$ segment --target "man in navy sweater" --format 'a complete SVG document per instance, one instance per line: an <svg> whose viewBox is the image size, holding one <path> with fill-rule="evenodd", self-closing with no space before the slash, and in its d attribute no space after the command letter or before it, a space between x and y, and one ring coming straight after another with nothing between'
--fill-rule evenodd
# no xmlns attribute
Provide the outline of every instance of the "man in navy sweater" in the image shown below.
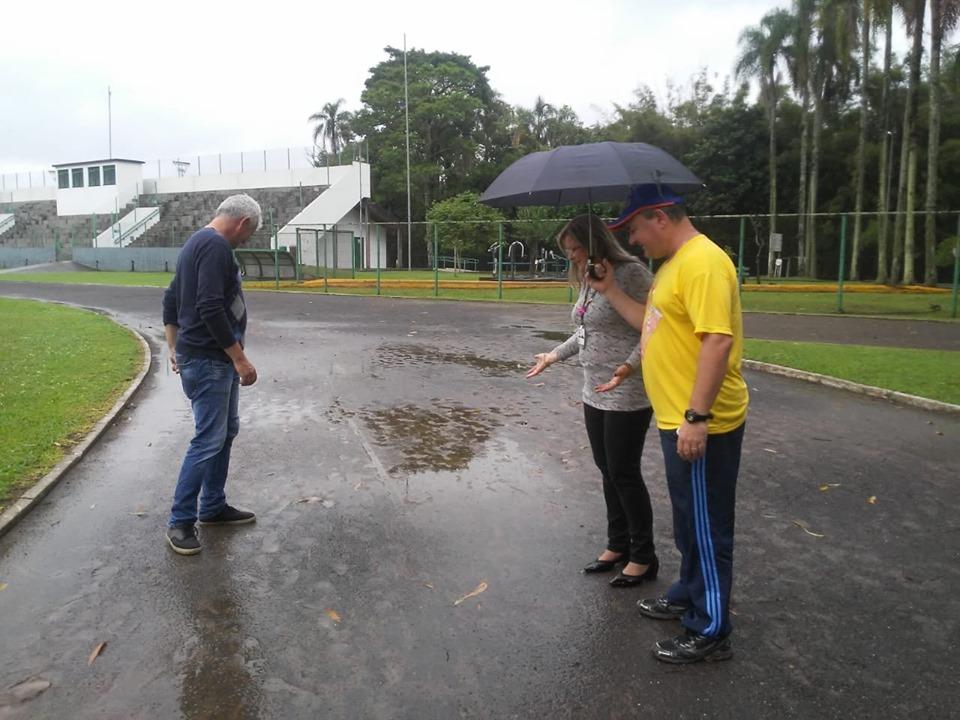
<svg viewBox="0 0 960 720"><path fill-rule="evenodd" d="M247 317L239 269L232 251L249 239L263 223L259 204L246 194L230 196L220 205L213 221L190 237L179 254L175 275L163 298L163 320L172 371L179 374L184 392L191 401L196 431L182 463L166 535L170 547L180 555L195 555L201 550L195 527L197 521L204 525L233 525L254 522L255 514L227 505L224 488L228 472L232 443L239 430L239 385L252 385L257 379L256 370L244 354L244 339Z"/></svg>

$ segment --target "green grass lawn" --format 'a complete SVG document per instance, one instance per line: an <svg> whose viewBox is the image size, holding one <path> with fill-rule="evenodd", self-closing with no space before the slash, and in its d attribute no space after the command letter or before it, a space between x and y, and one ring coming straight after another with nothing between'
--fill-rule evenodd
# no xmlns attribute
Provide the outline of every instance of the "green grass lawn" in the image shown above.
<svg viewBox="0 0 960 720"><path fill-rule="evenodd" d="M956 404L960 404L960 352L796 342L746 339L744 350L745 358L781 365Z"/></svg>
<svg viewBox="0 0 960 720"><path fill-rule="evenodd" d="M947 294L865 293L844 293L844 313L852 315L872 315L926 319L949 319L951 310L951 296ZM745 311L778 312L806 314L837 314L837 295L832 293L787 293L754 291L742 293L742 306Z"/></svg>
<svg viewBox="0 0 960 720"><path fill-rule="evenodd" d="M866 293L849 292L844 295L844 314L924 319L950 319L952 297L948 294ZM837 295L833 293L773 292L745 291L741 297L744 311L810 314L837 314ZM67 273L20 273L0 274L0 282L84 283L112 285L166 287L173 275L166 273L103 272ZM525 288L511 289L509 282L504 282L504 300L512 301L560 304L571 302L568 288ZM440 289L440 297L452 299L495 300L499 297L496 288L479 290ZM428 270L392 270L381 272L381 279L433 280L433 272ZM429 298L435 296L432 288L410 289L382 288L383 296ZM331 293L359 295L376 295L375 288L331 288ZM441 279L471 280L479 276L475 273L441 272ZM365 271L354 274L359 279L376 279L376 271ZM340 270L338 277L351 277L350 271ZM312 292L323 292L322 287L308 289Z"/></svg>
<svg viewBox="0 0 960 720"><path fill-rule="evenodd" d="M20 491L55 465L69 447L84 436L112 405L138 372L142 364L142 348L134 336L108 319L92 312L38 302L0 298L0 336L4 337L0 356L0 436L3 440L0 462L0 505L4 505Z"/></svg>
<svg viewBox="0 0 960 720"><path fill-rule="evenodd" d="M173 277L173 273L163 273L107 271L89 271L91 272L32 273L22 272L0 274L0 282L26 282L72 284L94 284L124 286L139 286L166 287Z"/></svg>

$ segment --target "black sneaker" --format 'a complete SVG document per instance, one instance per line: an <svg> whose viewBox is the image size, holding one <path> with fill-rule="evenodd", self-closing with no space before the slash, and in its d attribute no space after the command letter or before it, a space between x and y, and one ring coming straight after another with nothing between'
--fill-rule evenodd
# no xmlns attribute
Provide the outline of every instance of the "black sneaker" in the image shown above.
<svg viewBox="0 0 960 720"><path fill-rule="evenodd" d="M167 540L173 551L181 555L193 555L197 554L201 551L202 547L197 537L195 526L193 524L170 527L167 531L166 536Z"/></svg>
<svg viewBox="0 0 960 720"><path fill-rule="evenodd" d="M666 663L685 664L703 661L708 662L726 660L732 658L732 651L729 636L719 637L709 637L687 631L687 633L656 643L653 649L653 654L656 659Z"/></svg>
<svg viewBox="0 0 960 720"><path fill-rule="evenodd" d="M642 599L636 603L642 615L656 619L662 619L666 620L679 619L684 615L689 608L689 606L671 602L665 595L657 598Z"/></svg>
<svg viewBox="0 0 960 720"><path fill-rule="evenodd" d="M218 514L208 518L202 518L198 521L200 525L236 525L250 523L255 521L256 517L254 513L248 511L240 510L229 505L225 505L223 509Z"/></svg>

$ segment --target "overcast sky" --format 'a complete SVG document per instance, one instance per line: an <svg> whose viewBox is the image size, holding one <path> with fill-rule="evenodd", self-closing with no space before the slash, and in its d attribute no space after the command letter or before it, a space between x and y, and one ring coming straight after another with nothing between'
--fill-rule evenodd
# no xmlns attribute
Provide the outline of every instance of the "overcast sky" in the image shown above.
<svg viewBox="0 0 960 720"><path fill-rule="evenodd" d="M648 84L664 99L668 77L681 84L705 65L719 85L732 71L739 31L779 3L774 0L677 0L667 3L642 0L434 2L293 2L286 0L229 3L173 0L151 4L94 0L73 3L11 2L3 7L4 36L0 49L0 172L44 167L52 163L100 158L107 156L107 85L113 89L113 155L144 160L211 153L305 145L311 140L307 116L329 101L344 97L347 109L356 109L369 69L385 58L384 46L402 46L405 31L409 47L464 53L481 65L489 65L492 85L509 103L531 105L538 93L554 104L570 104L588 124L611 112L613 103L628 103L636 86Z"/></svg>

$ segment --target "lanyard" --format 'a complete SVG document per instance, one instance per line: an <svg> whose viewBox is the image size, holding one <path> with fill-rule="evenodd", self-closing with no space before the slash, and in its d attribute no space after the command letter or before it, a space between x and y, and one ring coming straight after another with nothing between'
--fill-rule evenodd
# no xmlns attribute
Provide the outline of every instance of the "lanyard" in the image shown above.
<svg viewBox="0 0 960 720"><path fill-rule="evenodd" d="M584 294L584 300L575 310L580 325L582 325L584 321L584 317L586 314L596 295L596 290L587 287Z"/></svg>

